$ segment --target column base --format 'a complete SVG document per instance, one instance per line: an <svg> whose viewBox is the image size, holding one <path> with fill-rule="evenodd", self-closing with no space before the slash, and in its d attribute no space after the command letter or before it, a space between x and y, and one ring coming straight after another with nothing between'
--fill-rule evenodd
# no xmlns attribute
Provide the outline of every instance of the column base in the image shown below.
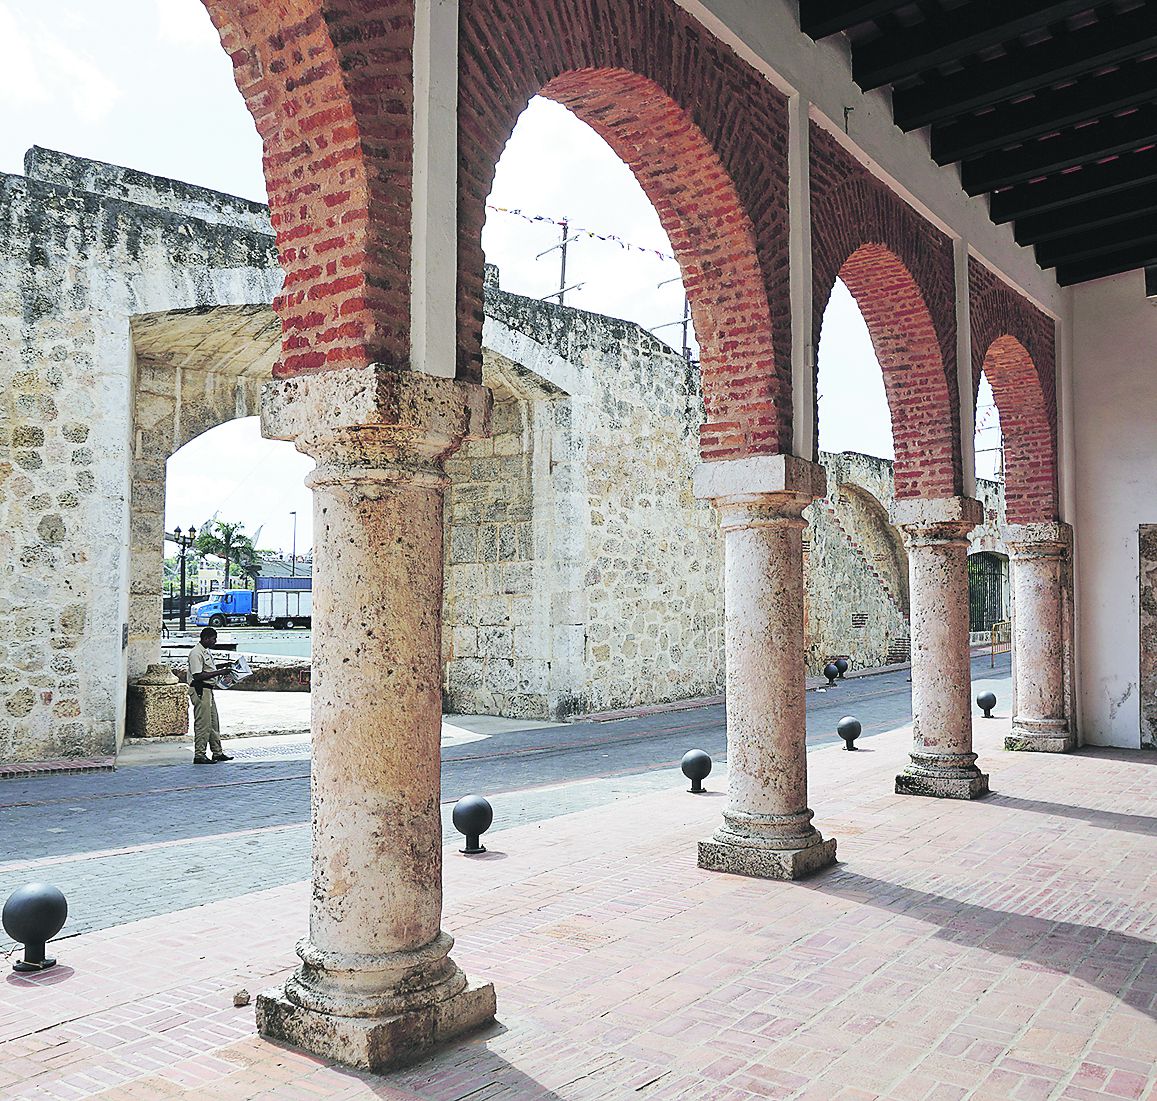
<svg viewBox="0 0 1157 1101"><path fill-rule="evenodd" d="M934 775L922 771L913 770L903 772L896 777L895 793L940 798L969 799L980 798L990 793L988 775L975 770L970 774L948 775Z"/></svg>
<svg viewBox="0 0 1157 1101"><path fill-rule="evenodd" d="M791 849L774 849L730 843L713 840L698 842L698 866L704 869L767 879L788 880L801 879L836 863L836 838L801 848Z"/></svg>
<svg viewBox="0 0 1157 1101"><path fill-rule="evenodd" d="M259 1034L273 1040L283 1042L346 1065L373 1071L380 1071L415 1061L441 1043L484 1026L492 1021L497 1011L493 984L470 984L446 1000L393 1015L378 1017L344 1017L301 1006L287 998L282 987L257 995L256 1017Z"/></svg>
<svg viewBox="0 0 1157 1101"><path fill-rule="evenodd" d="M1014 717L1010 734L1005 738L1004 747L1006 751L1019 751L1057 753L1066 753L1076 748L1076 739L1065 720L1043 721L1039 722L1020 720Z"/></svg>

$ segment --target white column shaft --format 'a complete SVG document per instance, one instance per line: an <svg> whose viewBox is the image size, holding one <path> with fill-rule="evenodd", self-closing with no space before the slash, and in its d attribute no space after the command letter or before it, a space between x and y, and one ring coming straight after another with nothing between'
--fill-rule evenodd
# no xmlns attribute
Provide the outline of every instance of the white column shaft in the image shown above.
<svg viewBox="0 0 1157 1101"><path fill-rule="evenodd" d="M807 807L806 727L802 558L803 518L760 505L740 505L721 508L725 548L725 630L729 788L728 818L749 819L757 815L781 820L797 837L812 835Z"/></svg>
<svg viewBox="0 0 1157 1101"><path fill-rule="evenodd" d="M315 530L313 669L313 892L310 916L310 942L323 950L371 956L424 947L439 934L441 905L440 739L441 717L442 488L436 476L371 471L346 481L321 469L313 475Z"/></svg>
<svg viewBox="0 0 1157 1101"><path fill-rule="evenodd" d="M971 754L972 750L971 672L969 643L968 542L964 535L954 538L918 534L909 536L913 733L914 747L935 755Z"/></svg>
<svg viewBox="0 0 1157 1101"><path fill-rule="evenodd" d="M956 798L975 798L988 793L988 778L978 771L972 744L971 659L969 644L968 533L984 519L980 502L967 497L931 499L902 499L893 505L893 519L905 535L909 556L912 671L913 743L910 765L896 778L897 793Z"/></svg>
<svg viewBox="0 0 1157 1101"><path fill-rule="evenodd" d="M1007 532L1013 593L1013 636L1015 685L1013 727L1005 748L1061 752L1073 748L1075 740L1068 713L1066 678L1068 655L1065 597L1072 543L1071 529L1063 523L1011 525Z"/></svg>

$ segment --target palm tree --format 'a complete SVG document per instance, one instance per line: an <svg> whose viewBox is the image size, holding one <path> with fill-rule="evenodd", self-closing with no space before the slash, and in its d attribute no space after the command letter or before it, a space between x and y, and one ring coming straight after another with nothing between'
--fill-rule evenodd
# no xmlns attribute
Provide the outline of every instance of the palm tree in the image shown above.
<svg viewBox="0 0 1157 1101"><path fill-rule="evenodd" d="M252 539L243 532L244 524L219 521L213 521L211 525L202 530L194 542L194 549L199 557L215 556L224 559L225 567L223 589L229 589L231 564L236 564L241 572L251 578L256 577L258 570L257 552Z"/></svg>

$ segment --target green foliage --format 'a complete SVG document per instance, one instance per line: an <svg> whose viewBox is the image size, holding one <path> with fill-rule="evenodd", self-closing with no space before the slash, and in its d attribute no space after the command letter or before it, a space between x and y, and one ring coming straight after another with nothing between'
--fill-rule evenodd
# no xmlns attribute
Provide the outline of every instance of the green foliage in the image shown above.
<svg viewBox="0 0 1157 1101"><path fill-rule="evenodd" d="M193 543L193 551L202 559L209 556L221 558L225 563L224 588L229 589L231 567L236 566L241 575L254 580L260 572L257 552L251 537L243 533L244 524L214 521L211 526L202 529Z"/></svg>

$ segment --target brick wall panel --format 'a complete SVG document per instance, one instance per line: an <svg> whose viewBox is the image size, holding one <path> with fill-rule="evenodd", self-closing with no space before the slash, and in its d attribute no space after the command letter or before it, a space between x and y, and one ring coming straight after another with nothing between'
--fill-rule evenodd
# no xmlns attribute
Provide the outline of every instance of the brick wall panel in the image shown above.
<svg viewBox="0 0 1157 1101"><path fill-rule="evenodd" d="M1055 322L974 258L970 258L969 273L973 389L976 394L982 370L992 386L1000 418L1005 454L1006 515L1010 524L1057 520L1058 514L1055 366Z"/></svg>
<svg viewBox="0 0 1157 1101"><path fill-rule="evenodd" d="M813 346L818 348L824 311L837 277L846 283L865 318L883 374L892 421L895 455L895 496L950 496L962 491L956 370L955 278L952 241L921 217L841 147L834 137L813 123L811 130L811 203L813 251Z"/></svg>
<svg viewBox="0 0 1157 1101"><path fill-rule="evenodd" d="M633 170L655 207L680 261L701 346L706 422L700 435L703 458L717 459L789 449L791 436L790 310L788 297L786 101L775 89L670 0L462 0L459 105L459 375L479 378L483 266L480 237L496 164L523 108L539 92L564 104L596 130Z"/></svg>
<svg viewBox="0 0 1157 1101"><path fill-rule="evenodd" d="M409 358L410 199L412 162L412 0L345 1L285 0L275 6L251 0L204 0L234 66L235 79L261 134L272 221L286 278L275 304L286 335L276 375L378 362L403 365Z"/></svg>

